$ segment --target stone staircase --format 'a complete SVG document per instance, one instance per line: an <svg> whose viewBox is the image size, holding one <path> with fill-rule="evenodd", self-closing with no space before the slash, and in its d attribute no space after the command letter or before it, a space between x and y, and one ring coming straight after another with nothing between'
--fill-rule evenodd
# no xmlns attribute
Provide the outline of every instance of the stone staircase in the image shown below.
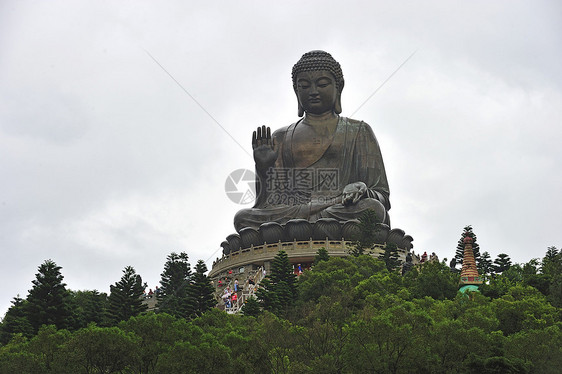
<svg viewBox="0 0 562 374"><path fill-rule="evenodd" d="M255 297L255 293L258 288L260 283L265 277L263 270L261 267L246 279L253 278L255 283L254 287L250 287L247 280L242 288L242 290L237 293L237 300L232 302L230 307L225 307L225 311L229 314L239 314L246 301L251 297ZM235 281L231 280L227 287L234 289L234 282Z"/></svg>

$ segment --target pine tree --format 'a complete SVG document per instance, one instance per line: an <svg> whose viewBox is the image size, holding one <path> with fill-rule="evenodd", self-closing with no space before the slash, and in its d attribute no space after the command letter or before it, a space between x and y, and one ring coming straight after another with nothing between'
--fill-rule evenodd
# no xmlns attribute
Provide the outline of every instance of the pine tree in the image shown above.
<svg viewBox="0 0 562 374"><path fill-rule="evenodd" d="M106 293L101 293L96 290L89 291L87 290L83 291L70 291L72 304L74 305L73 310L75 314L75 329L87 327L86 326L91 323L95 323L98 325L103 325L106 312L108 300L108 297Z"/></svg>
<svg viewBox="0 0 562 374"><path fill-rule="evenodd" d="M261 312L260 305L258 301L257 301L255 297L251 297L246 300L246 301L243 307L242 306L242 311L243 315L257 317Z"/></svg>
<svg viewBox="0 0 562 374"><path fill-rule="evenodd" d="M498 273L502 273L510 268L512 264L511 260L507 254L503 253L500 253L494 261L495 267L495 272Z"/></svg>
<svg viewBox="0 0 562 374"><path fill-rule="evenodd" d="M59 329L66 328L72 325L70 320L71 314L71 309L69 299L69 294L63 281L63 277L60 271L61 267L56 265L53 261L49 259L39 266L39 271L36 275L36 279L32 281L33 286L28 295L26 307L28 319L35 334L43 324L53 324Z"/></svg>
<svg viewBox="0 0 562 374"><path fill-rule="evenodd" d="M323 247L319 248L316 254L314 261L314 265L315 265L323 261L328 261L329 259L329 254L327 250Z"/></svg>
<svg viewBox="0 0 562 374"><path fill-rule="evenodd" d="M158 294L158 308L160 312L164 312L179 317L187 318L193 316L195 312L195 301L193 297L191 288L192 278L191 268L188 260L188 256L184 251L179 254L172 252L167 258L160 281L161 287Z"/></svg>
<svg viewBox="0 0 562 374"><path fill-rule="evenodd" d="M472 247L475 259L478 266L480 259L480 255L479 246L477 242L477 238L473 231L472 227L473 226L469 225L465 227L460 239L459 240L457 246L455 257L458 263L462 264L463 259L464 255L464 240L466 236L471 237L473 241L472 243Z"/></svg>
<svg viewBox="0 0 562 374"><path fill-rule="evenodd" d="M297 292L296 278L286 252L281 249L275 257L272 263L270 275L260 283L260 287L257 292L257 297L262 303L264 309L275 312L286 311L294 302Z"/></svg>
<svg viewBox="0 0 562 374"><path fill-rule="evenodd" d="M553 246L547 248L547 252L541 262L540 270L542 276L548 280L548 298L551 303L558 308L562 308L562 251Z"/></svg>
<svg viewBox="0 0 562 374"><path fill-rule="evenodd" d="M293 271L293 268L285 251L281 250L274 258L272 263L270 279L275 284L280 284L281 282L285 282L287 286L291 296L296 296L296 277Z"/></svg>
<svg viewBox="0 0 562 374"><path fill-rule="evenodd" d="M207 272L207 268L205 264L202 260L199 260L194 268L195 272L193 275L192 292L195 302L195 314L199 316L216 305L216 301L214 297L214 288L209 279L205 274Z"/></svg>
<svg viewBox="0 0 562 374"><path fill-rule="evenodd" d="M562 261L562 251L558 251L558 250L555 246L547 247L547 251L541 262L541 272L546 275L553 276L558 272L559 268L558 264Z"/></svg>
<svg viewBox="0 0 562 374"><path fill-rule="evenodd" d="M480 275L485 276L493 273L494 271L494 266L489 253L487 251L483 252L478 263L477 268Z"/></svg>
<svg viewBox="0 0 562 374"><path fill-rule="evenodd" d="M387 270L392 272L399 267L401 263L399 259L398 252L396 244L392 243L387 243L386 247L384 252L379 255L379 258L384 261L386 266Z"/></svg>
<svg viewBox="0 0 562 374"><path fill-rule="evenodd" d="M26 305L27 301L21 298L18 294L12 301L12 305L8 310L5 315L0 326L0 344L6 344L14 334L20 333L26 337L31 337L33 334L33 329L27 317Z"/></svg>
<svg viewBox="0 0 562 374"><path fill-rule="evenodd" d="M123 275L120 280L110 287L110 294L108 298L108 304L106 316L110 325L114 325L121 321L124 321L147 310L147 305L143 303L143 299L144 291L147 286L142 280L141 276L136 273L135 269L131 266L126 266L123 271Z"/></svg>
<svg viewBox="0 0 562 374"><path fill-rule="evenodd" d="M376 212L373 210L367 210L363 212L359 219L359 236L353 241L352 248L350 251L351 255L356 257L363 254L372 248L376 241L377 230L376 225L377 221Z"/></svg>

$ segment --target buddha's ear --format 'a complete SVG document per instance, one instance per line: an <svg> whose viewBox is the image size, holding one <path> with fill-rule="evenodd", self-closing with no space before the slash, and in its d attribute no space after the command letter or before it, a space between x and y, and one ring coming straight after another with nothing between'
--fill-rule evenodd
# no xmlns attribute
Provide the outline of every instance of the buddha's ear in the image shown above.
<svg viewBox="0 0 562 374"><path fill-rule="evenodd" d="M334 110L336 114L341 114L342 110L341 99L341 91L338 90L338 91L334 107Z"/></svg>
<svg viewBox="0 0 562 374"><path fill-rule="evenodd" d="M294 86L294 91L297 99L298 107L298 116L301 117L303 116L305 111L300 102L296 88Z"/></svg>

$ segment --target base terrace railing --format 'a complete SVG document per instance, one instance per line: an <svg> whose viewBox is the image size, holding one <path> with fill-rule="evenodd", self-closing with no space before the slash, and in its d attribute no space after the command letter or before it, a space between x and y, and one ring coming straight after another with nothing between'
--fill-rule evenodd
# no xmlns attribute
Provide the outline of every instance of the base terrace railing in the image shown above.
<svg viewBox="0 0 562 374"><path fill-rule="evenodd" d="M269 244L266 243L259 246L252 246L232 252L215 261L209 275L212 278L229 269L253 263L261 263L273 259L280 250L286 251L289 257L299 257L314 256L318 249L325 248L328 252L330 256L347 256L352 246L351 241L339 240L310 240L304 241L297 241L281 242ZM381 252L385 245L375 245L375 252L378 248Z"/></svg>

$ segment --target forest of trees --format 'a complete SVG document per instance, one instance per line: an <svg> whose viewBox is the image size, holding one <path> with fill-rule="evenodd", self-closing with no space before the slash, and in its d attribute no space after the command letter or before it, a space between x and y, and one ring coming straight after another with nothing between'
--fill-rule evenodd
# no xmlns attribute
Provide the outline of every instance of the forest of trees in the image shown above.
<svg viewBox="0 0 562 374"><path fill-rule="evenodd" d="M42 264L27 298L16 298L1 324L0 373L339 373L558 373L562 363L562 255L560 250L550 246L542 259L534 259L524 264L511 264L501 271L489 273L480 293L458 294L458 275L444 262L428 262L414 268L402 276L399 270L389 270L383 260L359 254L345 258L329 258L324 251L319 251L314 268L295 279L285 253L279 252L268 278L258 293L259 300L253 299L244 306L242 315L230 315L208 305L204 264L198 263L193 274L184 254L173 254L168 257L162 279L170 295L174 295L164 312L147 312L133 302L127 309L112 306L111 297L94 291L66 291L59 267L51 260ZM132 268L125 268L123 276L110 290L121 302L135 298L142 281Z"/></svg>
<svg viewBox="0 0 562 374"><path fill-rule="evenodd" d="M110 287L110 295L96 291L72 291L67 289L61 273L61 267L51 260L46 260L39 268L27 297L23 299L18 295L13 300L0 325L0 345L8 343L15 336L28 339L34 337L43 325L51 325L58 329L64 329L72 332L87 327L92 324L102 327L115 327L121 322L147 312L147 307L145 290L147 286L132 266L124 267L122 278ZM187 254L183 252L179 254L173 252L167 258L161 278L162 292L159 292L157 306L159 310L175 317L191 318L201 314L215 306L214 289L206 275L207 269L202 259L198 261L192 274Z"/></svg>

